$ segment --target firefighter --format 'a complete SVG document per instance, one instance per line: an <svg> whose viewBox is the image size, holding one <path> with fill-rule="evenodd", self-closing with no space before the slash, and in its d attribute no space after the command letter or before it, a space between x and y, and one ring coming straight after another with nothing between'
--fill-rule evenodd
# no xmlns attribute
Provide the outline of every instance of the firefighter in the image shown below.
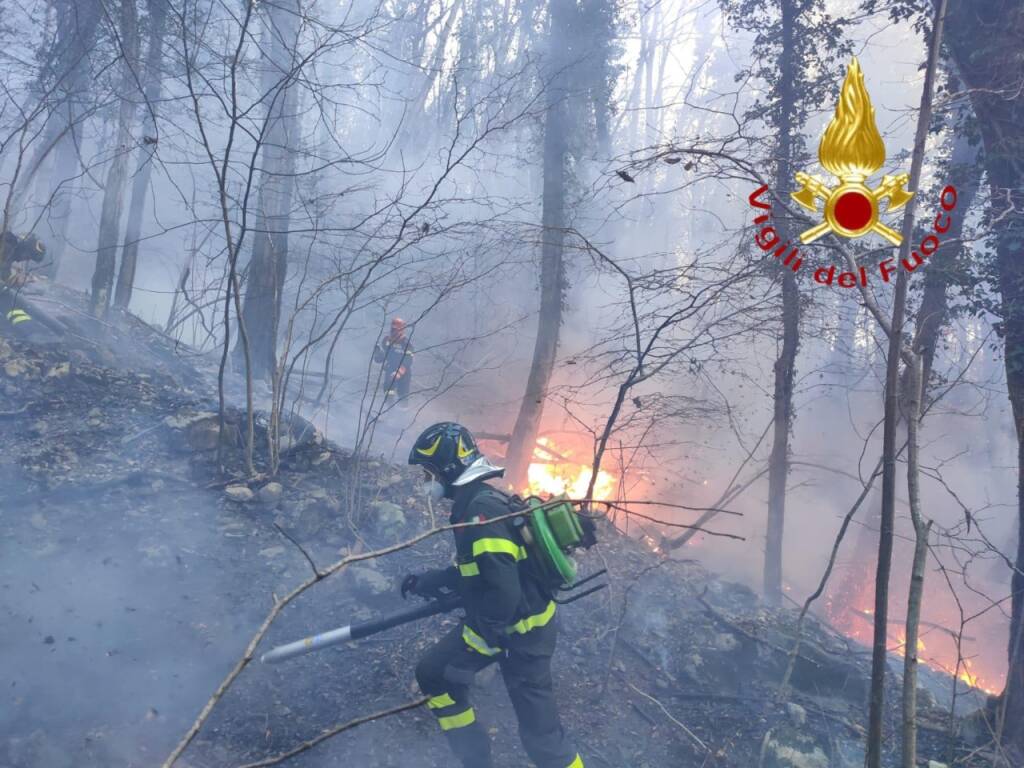
<svg viewBox="0 0 1024 768"><path fill-rule="evenodd" d="M555 601L538 579L532 577L524 540L511 519L455 529L456 566L404 577L401 587L403 598L409 593L435 598L452 591L458 592L465 608L465 619L424 654L416 669L416 679L451 746L465 768L492 768L490 740L470 703L469 693L475 674L493 663L498 663L518 720L520 738L528 755L538 768L583 768L583 762L561 725L552 685L551 661L556 642ZM504 475L480 453L470 432L459 424L446 422L433 425L419 436L410 454L409 463L425 468L430 496L452 500L451 524L494 520L517 510L517 501L484 481Z"/></svg>
<svg viewBox="0 0 1024 768"><path fill-rule="evenodd" d="M392 321L389 335L377 344L373 357L375 362L382 364L387 398L397 397L401 401L409 396L412 373L413 348L405 333L407 325L401 318L395 317Z"/></svg>
<svg viewBox="0 0 1024 768"><path fill-rule="evenodd" d="M42 262L46 254L46 247L38 238L31 234L20 236L5 230L0 236L0 284L11 282L23 282L25 274L15 274L13 267L17 263Z"/></svg>

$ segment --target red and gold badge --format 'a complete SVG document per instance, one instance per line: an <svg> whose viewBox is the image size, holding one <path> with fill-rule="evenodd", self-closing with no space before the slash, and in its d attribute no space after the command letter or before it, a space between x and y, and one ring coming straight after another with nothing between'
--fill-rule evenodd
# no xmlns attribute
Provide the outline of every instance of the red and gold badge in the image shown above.
<svg viewBox="0 0 1024 768"><path fill-rule="evenodd" d="M902 242L901 234L879 221L879 204L887 199L886 213L900 210L914 195L903 188L909 178L909 174L884 175L879 185L873 189L865 184L866 180L884 165L886 157L884 144L876 124L874 113L858 61L855 57L849 66L834 115L819 145L819 159L822 166L839 179L840 184L832 189L820 180L805 173L797 173L795 179L803 187L791 195L794 200L809 211L818 212L817 199L824 201L824 221L802 233L799 239L806 245L830 232L848 238L858 238L872 231L896 246Z"/></svg>

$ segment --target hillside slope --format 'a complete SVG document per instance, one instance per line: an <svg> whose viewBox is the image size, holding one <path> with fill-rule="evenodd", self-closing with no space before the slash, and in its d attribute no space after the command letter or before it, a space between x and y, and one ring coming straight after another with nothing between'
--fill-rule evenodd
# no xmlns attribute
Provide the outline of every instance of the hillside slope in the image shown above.
<svg viewBox="0 0 1024 768"><path fill-rule="evenodd" d="M417 495L415 473L369 459L359 460L298 422L279 477L247 481L239 476L238 409L228 412L227 478L218 472L216 402L207 371L178 356L170 342L128 316L101 325L84 318L81 299L68 294L36 296L37 327L0 336L0 532L0 641L5 661L0 671L0 767L159 766L236 660L278 596L310 575L309 556L322 568L345 553L394 544L428 529L441 515ZM667 558L604 524L601 546L582 557L584 574L607 567L610 589L562 609L556 683L566 721L589 765L619 768L731 766L818 768L861 765L868 658L866 651L811 620L788 702L776 701L776 687L788 660L794 613L766 611L748 588L721 580L696 562ZM272 667L251 664L223 698L179 766L237 766L280 753L339 723L416 698L412 672L417 656L455 619L448 615ZM348 567L305 593L275 622L261 648L404 607L395 587L406 572L448 563L452 546L446 533L388 556ZM441 767L453 763L428 711L414 710L351 729L287 762L290 766ZM477 708L492 728L498 768L525 765L500 678L481 675ZM950 754L943 713L925 700L921 753L938 762Z"/></svg>

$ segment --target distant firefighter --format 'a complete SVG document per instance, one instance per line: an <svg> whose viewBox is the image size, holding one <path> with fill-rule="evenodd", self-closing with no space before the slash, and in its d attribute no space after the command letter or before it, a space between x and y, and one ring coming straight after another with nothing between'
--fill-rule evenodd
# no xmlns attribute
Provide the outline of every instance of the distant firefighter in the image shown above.
<svg viewBox="0 0 1024 768"><path fill-rule="evenodd" d="M390 334L378 344L374 351L373 360L382 365L383 380L387 398L405 399L409 394L412 376L413 348L405 333L407 325L401 318L396 317L392 320Z"/></svg>
<svg viewBox="0 0 1024 768"><path fill-rule="evenodd" d="M8 282L11 278L13 273L13 268L16 263L34 262L39 263L45 258L46 249L43 243L35 236L31 234L20 236L5 230L0 237L2 241L0 248L0 283Z"/></svg>

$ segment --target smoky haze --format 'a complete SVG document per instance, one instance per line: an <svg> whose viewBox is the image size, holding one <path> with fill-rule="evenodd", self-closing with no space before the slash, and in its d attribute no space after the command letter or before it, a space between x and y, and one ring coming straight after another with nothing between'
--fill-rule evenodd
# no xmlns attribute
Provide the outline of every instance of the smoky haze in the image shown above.
<svg viewBox="0 0 1024 768"><path fill-rule="evenodd" d="M670 524L690 524L734 485L744 487L706 527L742 540L700 532L674 554L759 591L763 584L774 368L780 347L779 272L756 246L750 194L771 175L777 138L759 110L770 89L750 71L763 57L754 32L733 27L718 5L677 0L640 9L613 3L563 39L543 6L521 2L507 19L500 3L249 3L164 1L89 3L0 3L9 105L49 104L29 119L0 113L6 135L0 160L4 230L36 233L55 263L41 280L85 295L93 291L104 220L122 244L130 212L110 226L110 168L127 155L125 190L148 162L149 184L137 224L139 257L127 311L154 328L196 378L159 404L87 400L103 388L64 395L46 383L47 399L13 427L2 469L0 588L4 750L11 766L158 765L239 655L273 600L308 576L307 560L272 525L281 521L305 531L302 544L323 564L357 541L383 491L359 485L401 463L420 428L453 419L486 436L480 443L497 462L503 460L523 402L540 321L542 252L557 228L564 252L561 326L539 434L573 472L588 467L637 347L653 339L647 377L626 395L601 462L619 499L689 506L640 510ZM979 686L997 692L1005 682L1017 453L999 338L984 303L958 293L940 340L921 438L922 508L937 532L927 569L922 660L948 672L957 665L956 634ZM880 456L886 338L856 291L813 284L811 259L804 270L783 552L785 596L799 604L817 587L836 534ZM166 428L123 442L187 408L216 413L222 352L226 404L246 409L246 347L231 290L253 297L263 275L280 269L280 316L270 333L274 369L250 381L254 408L308 419L331 442L374 466L324 498L290 497L268 511L225 502L212 455L187 456ZM887 151L886 172L908 171L927 46L912 24L831 1L821 7L850 22L842 31L861 63ZM818 612L844 634L868 643L881 487L875 480L847 535ZM347 620L347 610L393 609L392 596L345 581L296 608L271 638L282 641ZM568 111L561 227L546 229L545 124L552 92ZM404 318L415 354L410 399L398 405L372 352L396 316ZM917 211L926 223L938 208L957 125L935 121ZM900 461L892 617L904 617L913 540ZM818 174L816 144L834 108L838 85L790 134L804 143L799 169ZM96 337L85 344L108 369L159 377L166 369L136 365L138 350ZM681 530L619 512L614 523L654 551ZM966 211L965 261L988 257L981 197ZM302 699L304 681L263 676L240 698ZM152 474L98 497L55 489L116 476L111 467ZM19 440L65 447L39 471L18 456ZM32 398L32 377L7 375L2 383L12 411ZM142 51L125 80L125 19L133 13ZM214 728L260 732L254 717L218 714ZM151 45L163 5L163 55L154 70L141 59ZM418 759L416 735L392 744L391 763ZM118 142L122 101L134 104L129 145ZM372 754L373 732L357 732L348 743L354 755ZM43 311L69 300L28 284ZM199 748L209 765L227 765L232 757L207 743ZM873 274L872 290L890 313L892 288ZM910 277L912 310L921 304L923 269ZM856 246L867 265L882 259L877 244ZM46 355L80 345L73 336L48 343ZM410 569L439 557L432 549L401 562ZM404 692L411 678L396 670L385 682ZM386 565L381 576L392 588L403 567ZM667 618L652 606L650 626L665 632ZM803 224L791 218L779 226L795 239ZM662 329L666 319L689 304L697 308ZM299 732L265 737L278 749ZM254 306L252 325L270 314ZM315 753L303 765L329 764ZM334 721L317 711L317 728Z"/></svg>

